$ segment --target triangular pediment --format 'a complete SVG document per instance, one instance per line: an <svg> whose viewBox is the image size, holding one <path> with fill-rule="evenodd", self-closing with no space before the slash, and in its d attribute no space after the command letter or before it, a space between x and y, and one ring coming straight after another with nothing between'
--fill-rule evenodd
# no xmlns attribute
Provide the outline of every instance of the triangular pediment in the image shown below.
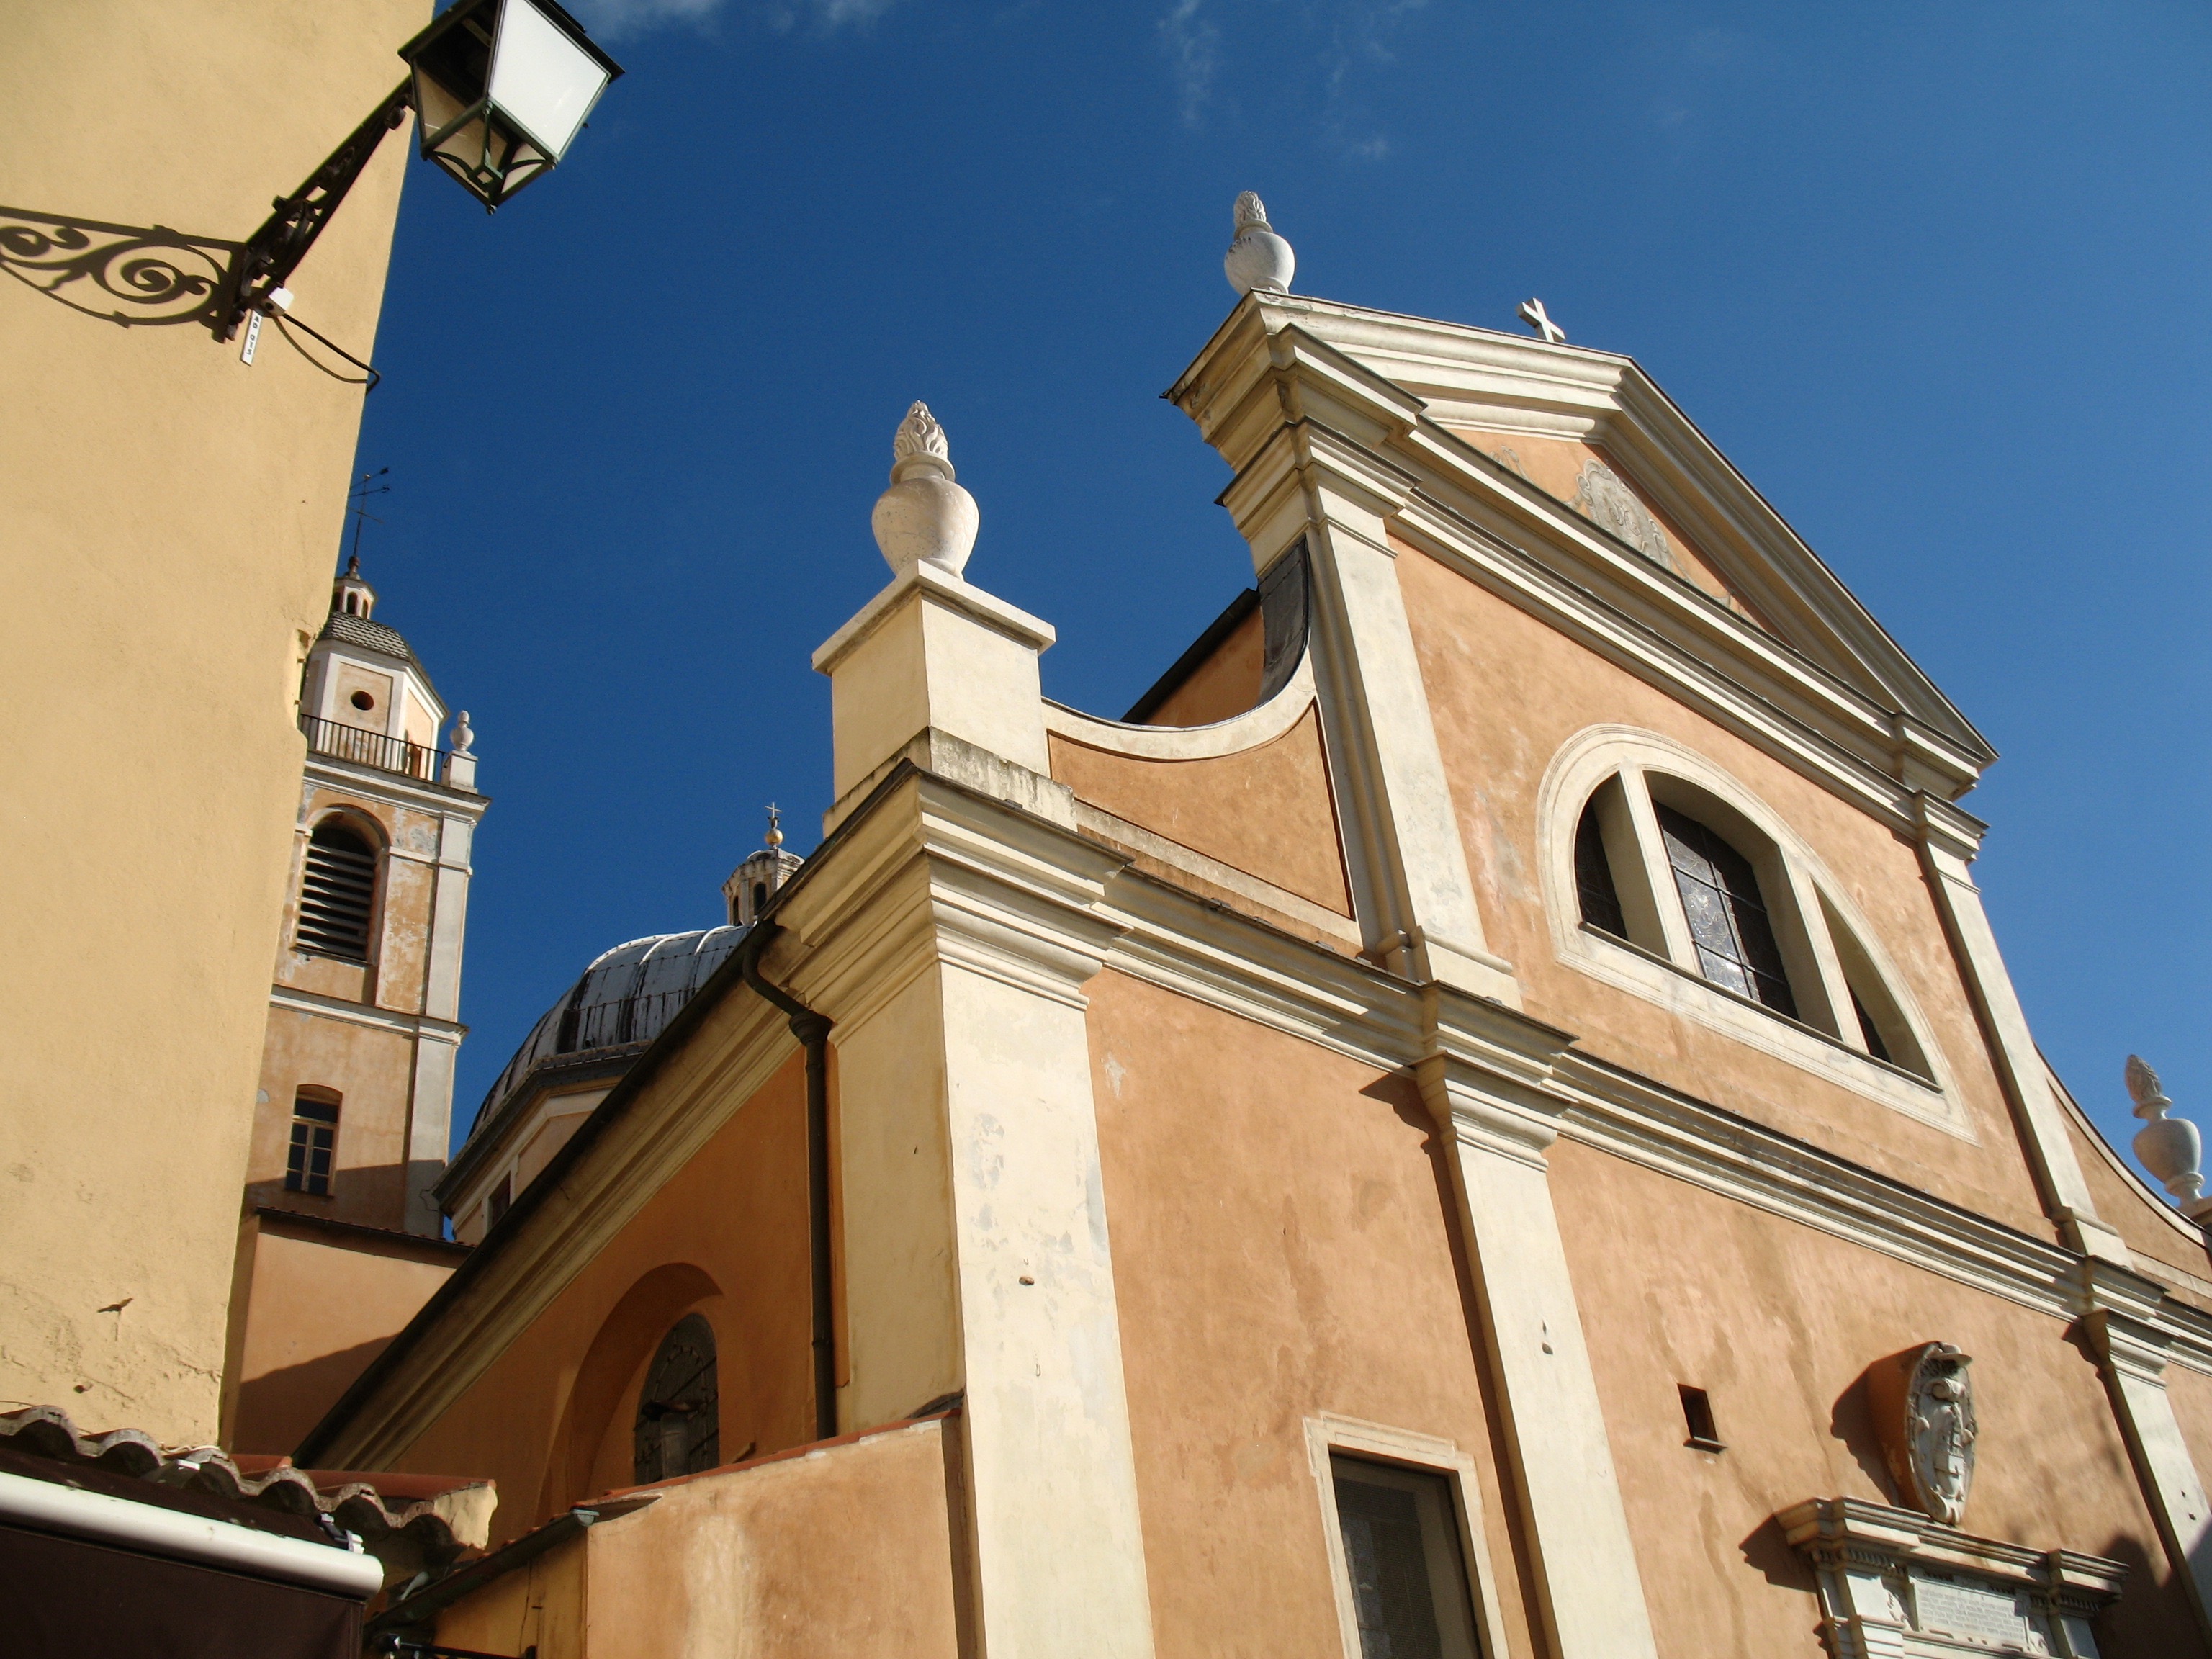
<svg viewBox="0 0 2212 1659"><path fill-rule="evenodd" d="M1784 704L1817 703L1816 681L1849 690L1864 754L1878 725L1896 729L1883 769L1912 771L1905 756L1938 751L1936 793L1955 796L1995 755L1988 744L1848 588L1631 357L1290 295L1254 295L1240 304L1170 394L1240 471L1255 459L1268 422L1316 421L1370 453L1428 503L1557 568L1764 697L1771 662L1808 684Z"/></svg>

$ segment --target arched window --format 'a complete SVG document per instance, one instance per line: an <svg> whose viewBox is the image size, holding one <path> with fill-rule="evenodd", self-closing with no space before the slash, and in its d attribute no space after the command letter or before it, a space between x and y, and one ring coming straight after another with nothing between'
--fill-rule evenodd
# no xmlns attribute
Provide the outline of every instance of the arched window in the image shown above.
<svg viewBox="0 0 2212 1659"><path fill-rule="evenodd" d="M1598 800L1594 796L1579 819L1573 851L1581 922L1622 940L1630 937L1619 889L1604 843Z"/></svg>
<svg viewBox="0 0 2212 1659"><path fill-rule="evenodd" d="M368 962L377 872L377 853L362 835L340 818L329 818L316 827L311 835L304 863L295 939L299 949L362 963Z"/></svg>
<svg viewBox="0 0 2212 1659"><path fill-rule="evenodd" d="M284 1186L287 1191L327 1197L331 1194L336 1140L341 1098L335 1091L304 1086L295 1095Z"/></svg>
<svg viewBox="0 0 2212 1659"><path fill-rule="evenodd" d="M634 1431L634 1475L640 1485L714 1468L720 1461L717 1360L713 1329L701 1315L691 1314L678 1322L665 1337L649 1368L640 1400Z"/></svg>
<svg viewBox="0 0 2212 1659"><path fill-rule="evenodd" d="M1712 830L1663 803L1655 806L1668 860L1683 906L1701 972L1710 981L1795 1018L1797 1011L1771 920L1751 861Z"/></svg>

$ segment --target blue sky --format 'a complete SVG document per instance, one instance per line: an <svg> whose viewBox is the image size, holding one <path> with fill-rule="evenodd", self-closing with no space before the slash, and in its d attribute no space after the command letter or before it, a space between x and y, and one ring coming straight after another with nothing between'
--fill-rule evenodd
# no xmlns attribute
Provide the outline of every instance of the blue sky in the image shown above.
<svg viewBox="0 0 2212 1659"><path fill-rule="evenodd" d="M983 518L970 578L1058 625L1047 692L1116 714L1250 577L1249 556L1214 498L1226 470L1160 393L1229 308L1219 264L1236 191L1255 188L1297 249L1301 292L1500 328L1537 294L1578 343L1634 355L1844 577L2004 755L1966 805L1994 825L1978 874L2039 1040L2112 1134L2130 1133L2118 1072L2131 1048L2159 1066L2181 1106L2212 1125L2207 871L2207 291L2212 289L2212 16L2195 3L1826 5L1181 0L1085 6L955 0L588 0L576 8L628 68L562 168L491 219L420 162L407 181L359 465L392 470L363 551L381 606L477 726L488 793L467 946L460 1123L533 1020L597 951L626 938L714 923L720 880L757 841L770 799L806 850L829 795L828 687L807 657L884 579L867 526L899 415L917 397L938 411Z"/></svg>

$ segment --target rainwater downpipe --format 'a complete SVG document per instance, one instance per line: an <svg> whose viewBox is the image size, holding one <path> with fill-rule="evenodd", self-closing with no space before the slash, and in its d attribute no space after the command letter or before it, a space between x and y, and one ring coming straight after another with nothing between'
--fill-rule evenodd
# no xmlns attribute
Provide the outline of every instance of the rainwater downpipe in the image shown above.
<svg viewBox="0 0 2212 1659"><path fill-rule="evenodd" d="M763 977L758 963L768 945L782 931L775 922L757 921L740 945L740 970L746 985L788 1017L789 1029L805 1048L813 1380L816 1439L830 1439L837 1434L828 1118L827 1052L832 1022Z"/></svg>

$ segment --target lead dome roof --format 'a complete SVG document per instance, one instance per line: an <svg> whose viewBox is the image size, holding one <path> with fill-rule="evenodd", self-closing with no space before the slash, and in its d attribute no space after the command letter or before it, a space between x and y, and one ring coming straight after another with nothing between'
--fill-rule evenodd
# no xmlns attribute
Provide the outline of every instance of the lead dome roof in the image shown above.
<svg viewBox="0 0 2212 1659"><path fill-rule="evenodd" d="M484 1098L468 1139L474 1140L539 1068L563 1058L595 1051L641 1048L658 1035L730 955L749 929L732 925L698 931L653 936L626 942L602 953L537 1023Z"/></svg>

